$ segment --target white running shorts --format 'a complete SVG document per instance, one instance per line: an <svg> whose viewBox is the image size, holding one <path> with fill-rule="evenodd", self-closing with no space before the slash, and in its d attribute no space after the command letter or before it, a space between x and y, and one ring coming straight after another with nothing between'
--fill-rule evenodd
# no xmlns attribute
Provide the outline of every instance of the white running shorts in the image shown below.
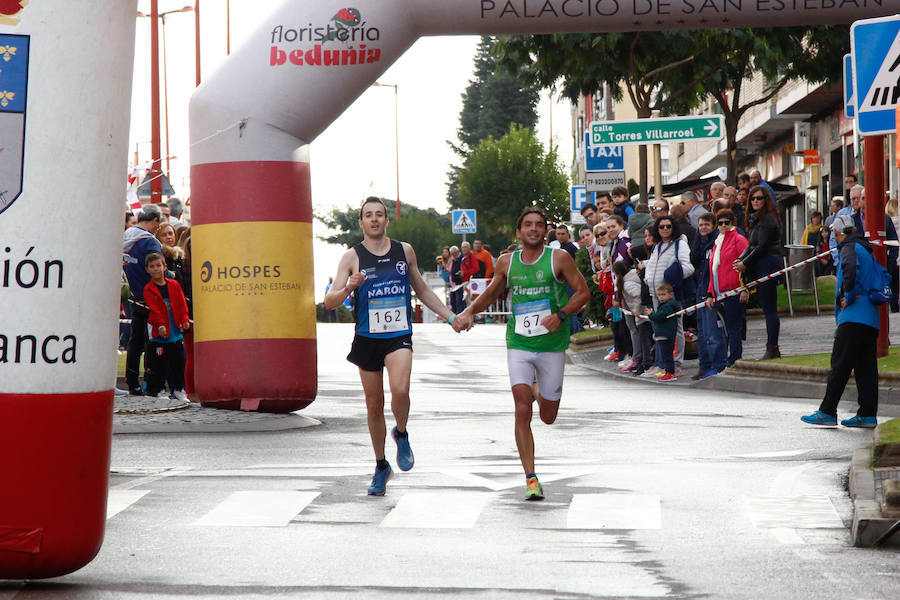
<svg viewBox="0 0 900 600"><path fill-rule="evenodd" d="M508 369L511 386L522 384L530 386L537 381L541 396L546 400L557 401L561 400L565 360L565 352L533 352L516 349L507 349Z"/></svg>

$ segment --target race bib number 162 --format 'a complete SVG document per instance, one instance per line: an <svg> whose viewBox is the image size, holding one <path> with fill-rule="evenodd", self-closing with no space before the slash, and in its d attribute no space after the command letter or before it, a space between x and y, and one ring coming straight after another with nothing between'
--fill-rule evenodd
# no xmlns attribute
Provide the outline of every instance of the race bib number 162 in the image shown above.
<svg viewBox="0 0 900 600"><path fill-rule="evenodd" d="M386 298L370 300L368 313L369 321L369 329L370 333L382 333L406 331L409 329L409 325L407 315L406 303L403 297L396 296Z"/></svg>

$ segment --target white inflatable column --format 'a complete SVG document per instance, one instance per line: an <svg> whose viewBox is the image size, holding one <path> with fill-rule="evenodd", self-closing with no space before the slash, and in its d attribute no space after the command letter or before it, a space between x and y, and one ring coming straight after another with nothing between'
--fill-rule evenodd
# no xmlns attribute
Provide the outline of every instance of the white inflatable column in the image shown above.
<svg viewBox="0 0 900 600"><path fill-rule="evenodd" d="M0 580L59 576L89 563L100 547L104 531L115 376L125 185L136 10L136 0L23 0L14 11L6 1L0 14L0 456L4 465L0 485Z"/></svg>

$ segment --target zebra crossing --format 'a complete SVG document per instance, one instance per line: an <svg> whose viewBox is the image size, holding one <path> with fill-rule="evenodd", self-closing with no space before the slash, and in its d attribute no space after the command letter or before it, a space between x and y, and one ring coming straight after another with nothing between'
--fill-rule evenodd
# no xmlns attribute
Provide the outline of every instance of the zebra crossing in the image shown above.
<svg viewBox="0 0 900 600"><path fill-rule="evenodd" d="M185 512L184 523L192 527L225 527L234 528L281 527L336 523L346 523L390 529L470 529L486 525L519 528L537 527L560 530L659 530L666 526L666 513L677 499L646 493L621 491L597 493L594 488L581 490L576 486L556 485L544 503L523 503L518 488L496 485L490 487L441 489L431 486L394 486L384 498L367 497L354 485L350 487L344 477L337 481L314 481L289 489L263 489L217 490L200 505ZM804 536L797 531L829 530L836 534L845 527L831 498L819 495L747 497L733 505L734 510L759 531L768 531L781 544L802 544ZM135 515L152 518L153 511L166 509L178 493L158 484L171 480L155 477L144 487L128 481L110 488L106 518L111 521ZM522 511L528 511L528 518L521 518Z"/></svg>
<svg viewBox="0 0 900 600"><path fill-rule="evenodd" d="M368 512L371 525L384 528L447 529L470 529L475 527L484 513L513 501L521 502L520 498L503 497L497 492L410 490L400 493L397 501L361 497L356 499L362 507L357 513ZM341 518L330 519L327 513L333 502L316 502L322 498L321 492L298 491L244 490L228 494L213 508L190 522L193 527L282 527L305 522L341 522ZM546 506L550 512L560 513L553 528L588 530L616 530L659 529L662 525L660 497L637 494L611 494L575 494L569 503L548 501L534 507L536 511ZM107 520L115 519L161 491L113 489L109 491ZM308 509L315 511L315 517L307 519L304 513ZM344 504L338 503L337 512L344 510Z"/></svg>

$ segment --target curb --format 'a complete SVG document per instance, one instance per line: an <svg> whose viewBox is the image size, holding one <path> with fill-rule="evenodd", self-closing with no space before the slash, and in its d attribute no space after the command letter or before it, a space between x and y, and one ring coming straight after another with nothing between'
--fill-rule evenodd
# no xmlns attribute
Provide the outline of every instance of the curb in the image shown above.
<svg viewBox="0 0 900 600"><path fill-rule="evenodd" d="M735 366L716 376L700 381L694 381L687 377L682 377L665 385L751 394L794 399L811 399L817 402L823 397L826 389L827 369L821 369L823 374L816 373L816 380L802 379L787 371L784 367L819 370L814 367L796 367L792 365L779 365L766 362L738 361ZM644 379L621 373L603 360L605 349L595 347L576 350L567 350L567 363L585 367L595 371L631 381L657 385L655 381ZM879 386L879 405L900 405L900 381L897 386ZM856 387L851 383L847 387L842 397L843 401L855 402L857 398Z"/></svg>
<svg viewBox="0 0 900 600"><path fill-rule="evenodd" d="M869 467L869 463L873 446L869 444L854 451L850 468L849 491L854 504L853 519L851 530L853 545L857 547L870 547L875 546L879 539L887 533L890 528L900 521L895 518L886 518L882 517L881 507L876 498L874 473ZM900 534L896 534L884 542L885 546L900 547Z"/></svg>
<svg viewBox="0 0 900 600"><path fill-rule="evenodd" d="M819 382L827 379L830 369L822 367L815 367L777 363L769 361L761 362L746 360L737 360L732 368L739 374L746 372L751 373L776 373L781 374L792 380L799 378L806 380ZM891 387L900 386L900 373L894 372L879 373L879 382L891 383ZM851 376L851 382L855 383L855 378Z"/></svg>

